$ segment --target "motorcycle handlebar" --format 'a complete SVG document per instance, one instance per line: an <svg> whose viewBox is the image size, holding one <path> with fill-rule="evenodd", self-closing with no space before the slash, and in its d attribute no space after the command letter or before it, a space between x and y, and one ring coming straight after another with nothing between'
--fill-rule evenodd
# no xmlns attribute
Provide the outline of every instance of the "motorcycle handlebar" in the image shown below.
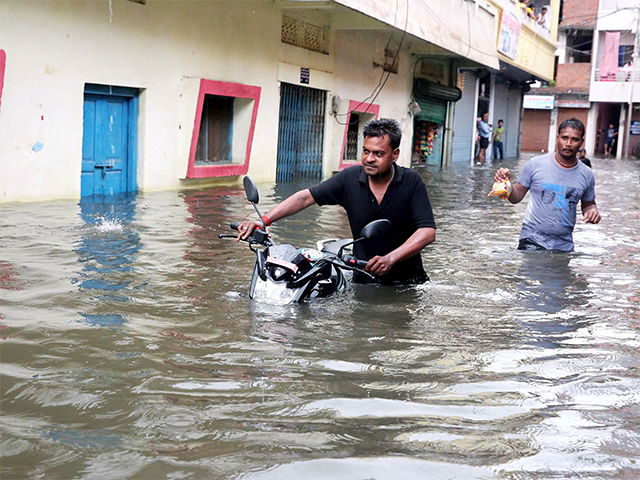
<svg viewBox="0 0 640 480"><path fill-rule="evenodd" d="M244 239L244 241L248 242L250 246L254 244L260 244L266 246L272 245L268 232L258 228L256 228L251 234L248 238ZM231 229L238 231L239 227L242 224L238 222L231 222L229 225ZM237 235L229 234L219 234L218 237L221 238L237 238Z"/></svg>
<svg viewBox="0 0 640 480"><path fill-rule="evenodd" d="M364 270L368 263L367 261L358 259L356 257L349 255L344 255L343 254L342 259L346 264L362 270Z"/></svg>

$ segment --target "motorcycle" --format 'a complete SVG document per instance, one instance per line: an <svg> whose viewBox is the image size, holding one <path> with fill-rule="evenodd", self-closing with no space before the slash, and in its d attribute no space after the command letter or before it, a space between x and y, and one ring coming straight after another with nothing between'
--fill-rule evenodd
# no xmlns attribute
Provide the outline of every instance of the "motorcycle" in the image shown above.
<svg viewBox="0 0 640 480"><path fill-rule="evenodd" d="M266 224L257 206L259 199L258 189L247 175L243 181L246 197L253 206L263 225L253 231L246 241L251 251L255 253L256 261L252 276L249 296L253 299L269 300L280 303L296 303L313 299L326 297L346 289L346 282L343 270L359 271L372 278L376 277L364 270L368 261L361 260L352 255L350 247L357 242L384 234L392 226L388 220L376 220L366 225L362 230L359 239L339 239L331 238L318 241L315 249L307 248L298 249L289 244L275 245L269 236ZM219 234L219 238L237 238L237 234ZM240 223L234 222L229 226L237 231Z"/></svg>

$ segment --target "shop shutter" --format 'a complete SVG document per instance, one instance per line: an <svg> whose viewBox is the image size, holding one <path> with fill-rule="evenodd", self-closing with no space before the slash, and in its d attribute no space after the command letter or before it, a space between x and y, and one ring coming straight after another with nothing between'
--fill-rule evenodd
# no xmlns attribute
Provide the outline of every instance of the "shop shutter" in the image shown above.
<svg viewBox="0 0 640 480"><path fill-rule="evenodd" d="M464 76L464 89L460 101L456 103L454 121L454 136L452 144L452 163L470 163L474 141L473 135L475 123L475 91L476 75L468 71L461 72Z"/></svg>
<svg viewBox="0 0 640 480"><path fill-rule="evenodd" d="M444 124L446 119L447 106L447 102L427 96L415 95L415 99L420 107L421 111L416 117L418 120L429 121L440 124Z"/></svg>

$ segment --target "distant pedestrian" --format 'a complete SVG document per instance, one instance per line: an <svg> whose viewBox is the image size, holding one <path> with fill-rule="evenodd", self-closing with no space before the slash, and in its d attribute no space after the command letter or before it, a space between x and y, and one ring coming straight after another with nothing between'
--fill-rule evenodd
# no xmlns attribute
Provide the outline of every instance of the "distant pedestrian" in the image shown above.
<svg viewBox="0 0 640 480"><path fill-rule="evenodd" d="M492 125L488 124L489 115L486 111L481 117L479 124L478 122L479 144L479 151L477 159L477 165L484 165L486 158L486 150L488 147L490 141L492 129Z"/></svg>
<svg viewBox="0 0 640 480"><path fill-rule="evenodd" d="M592 168L592 167L590 159L586 158L586 150L583 148L578 151L577 158L583 163L590 168Z"/></svg>
<svg viewBox="0 0 640 480"><path fill-rule="evenodd" d="M613 146L615 142L618 133L613 124L610 124L608 129L606 130L607 136L605 143L605 155L611 155L613 150L614 150Z"/></svg>
<svg viewBox="0 0 640 480"><path fill-rule="evenodd" d="M503 121L501 118L498 122L497 127L494 128L492 140L493 144L493 158L494 160L498 159L498 152L500 161L504 158L503 143L503 136L504 132Z"/></svg>

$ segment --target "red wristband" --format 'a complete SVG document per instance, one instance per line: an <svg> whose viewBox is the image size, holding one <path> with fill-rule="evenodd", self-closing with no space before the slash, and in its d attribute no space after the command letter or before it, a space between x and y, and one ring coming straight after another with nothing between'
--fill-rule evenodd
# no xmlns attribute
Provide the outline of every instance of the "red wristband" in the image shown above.
<svg viewBox="0 0 640 480"><path fill-rule="evenodd" d="M266 215L263 215L262 218L265 223L267 226L271 226L271 223L269 219Z"/></svg>

